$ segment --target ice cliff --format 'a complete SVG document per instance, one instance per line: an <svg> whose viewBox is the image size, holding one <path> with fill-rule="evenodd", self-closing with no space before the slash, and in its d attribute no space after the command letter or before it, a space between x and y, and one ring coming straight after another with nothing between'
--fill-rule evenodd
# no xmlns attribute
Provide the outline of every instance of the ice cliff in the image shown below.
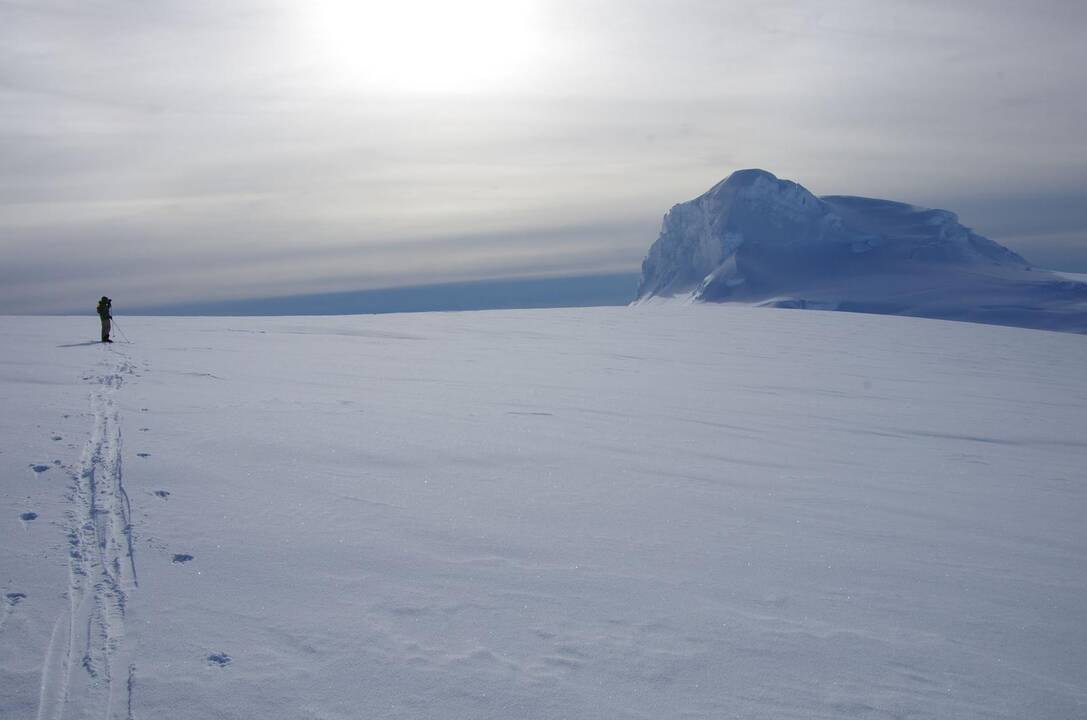
<svg viewBox="0 0 1087 720"><path fill-rule="evenodd" d="M1036 269L1018 254L960 224L954 213L884 200L847 196L815 196L802 186L760 169L739 170L698 198L675 206L664 217L661 233L643 262L638 300L680 295L703 301L756 303L777 306L899 314L1087 332L1087 284L1048 271Z"/></svg>

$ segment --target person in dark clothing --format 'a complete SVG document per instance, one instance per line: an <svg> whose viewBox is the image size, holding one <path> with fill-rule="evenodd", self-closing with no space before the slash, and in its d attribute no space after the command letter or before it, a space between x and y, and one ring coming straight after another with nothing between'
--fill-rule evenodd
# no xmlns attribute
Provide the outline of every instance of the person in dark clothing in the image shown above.
<svg viewBox="0 0 1087 720"><path fill-rule="evenodd" d="M111 343L110 335L111 327L111 308L112 300L103 295L97 306L97 311L101 321L101 341L104 343Z"/></svg>

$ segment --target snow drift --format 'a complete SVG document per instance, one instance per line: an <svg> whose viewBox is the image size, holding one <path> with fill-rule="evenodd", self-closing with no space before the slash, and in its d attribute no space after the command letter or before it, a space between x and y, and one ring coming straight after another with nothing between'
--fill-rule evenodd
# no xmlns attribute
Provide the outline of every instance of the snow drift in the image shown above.
<svg viewBox="0 0 1087 720"><path fill-rule="evenodd" d="M702 301L755 303L781 307L826 309L930 317L1087 333L1087 283L1034 267L1016 253L960 224L955 213L885 200L847 196L817 197L800 185L760 169L739 170L696 199L674 206L664 217L661 233L643 262L638 299L686 295Z"/></svg>

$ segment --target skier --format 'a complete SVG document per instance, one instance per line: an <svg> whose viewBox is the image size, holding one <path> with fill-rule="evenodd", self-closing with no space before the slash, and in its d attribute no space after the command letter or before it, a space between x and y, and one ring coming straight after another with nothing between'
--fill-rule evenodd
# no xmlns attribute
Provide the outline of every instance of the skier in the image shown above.
<svg viewBox="0 0 1087 720"><path fill-rule="evenodd" d="M103 295L96 308L101 321L101 341L104 343L111 343L110 335L111 327L111 308L112 300Z"/></svg>

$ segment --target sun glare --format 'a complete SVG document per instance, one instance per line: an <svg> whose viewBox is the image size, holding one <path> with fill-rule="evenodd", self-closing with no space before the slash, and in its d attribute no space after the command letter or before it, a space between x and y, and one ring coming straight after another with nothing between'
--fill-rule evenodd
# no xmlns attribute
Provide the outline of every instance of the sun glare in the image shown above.
<svg viewBox="0 0 1087 720"><path fill-rule="evenodd" d="M307 6L312 20L312 51L332 84L405 93L464 93L485 92L518 80L529 71L539 52L539 29L533 6L526 0L386 0L382 1L318 0Z"/></svg>

